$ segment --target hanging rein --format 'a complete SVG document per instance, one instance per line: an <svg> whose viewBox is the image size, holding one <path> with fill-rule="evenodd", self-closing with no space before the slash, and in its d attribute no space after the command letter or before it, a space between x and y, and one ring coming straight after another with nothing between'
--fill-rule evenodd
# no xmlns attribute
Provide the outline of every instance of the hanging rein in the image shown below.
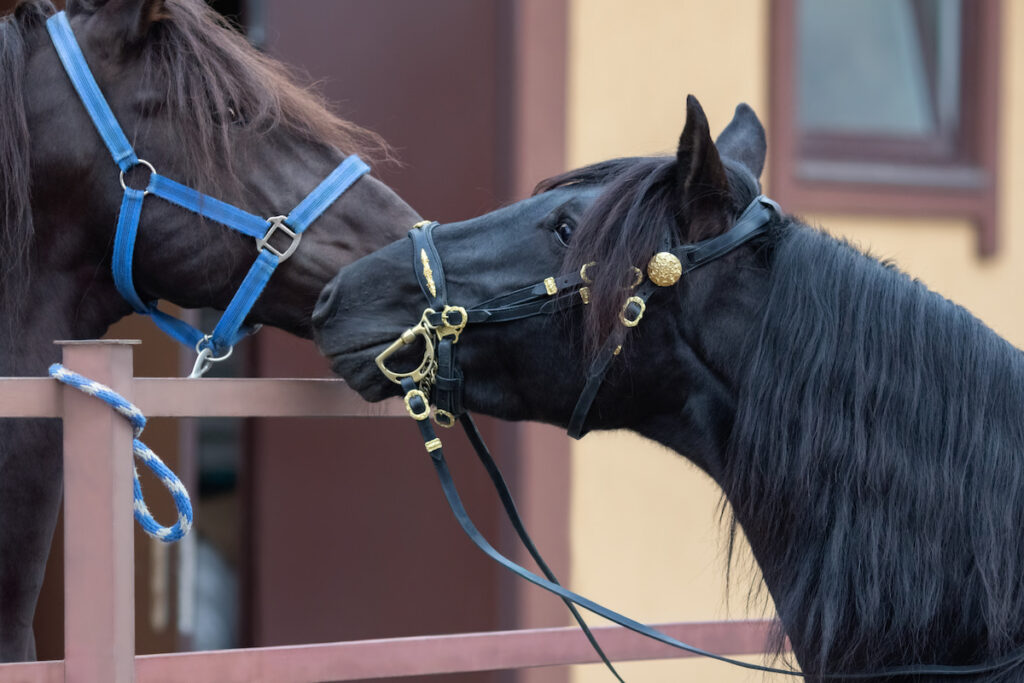
<svg viewBox="0 0 1024 683"><path fill-rule="evenodd" d="M456 345L468 325L504 322L563 311L571 307L588 304L593 264L586 264L576 272L545 278L542 282L504 294L470 308L449 304L442 262L431 235L438 223L426 221L416 224L409 234L413 247L413 267L428 304L418 324L407 330L375 359L379 369L388 379L402 386L406 411L416 422L447 501L461 528L478 548L509 571L563 599L601 659L621 682L622 681L574 605L581 607L630 630L680 650L747 669L796 677L811 676L819 679L844 680L918 676L965 676L991 672L1024 663L1024 646L990 662L976 665L907 665L866 673L809 673L754 664L712 653L681 641L562 587L547 568L522 524L509 489L473 421L462 405L464 375L456 361ZM719 258L765 232L781 212L776 202L760 195L748 205L730 229L719 236L693 244L672 245L670 236L665 236L661 249L647 264L646 273L635 267L636 279L620 313L621 329L609 336L588 369L586 381L569 421L568 434L576 439L586 433L586 419L614 358L620 353L626 334L640 323L647 312L647 301L659 287L673 287L687 274ZM517 533L544 573L543 578L502 555L485 539L472 522L460 498L443 453L443 445L430 421L432 403L434 423L448 428L459 422L496 488L504 508ZM398 372L387 367L388 357L420 339L426 347L420 364L410 372Z"/></svg>

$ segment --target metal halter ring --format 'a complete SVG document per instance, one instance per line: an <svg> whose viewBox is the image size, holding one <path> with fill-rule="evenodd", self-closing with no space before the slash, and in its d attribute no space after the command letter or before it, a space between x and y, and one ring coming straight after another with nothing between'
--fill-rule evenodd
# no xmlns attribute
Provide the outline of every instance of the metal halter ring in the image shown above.
<svg viewBox="0 0 1024 683"><path fill-rule="evenodd" d="M643 318L646 308L646 304L644 300L637 296L631 296L626 301L620 313L620 321L627 327L636 327ZM638 304L640 310L634 318L628 318L627 313L630 303Z"/></svg>
<svg viewBox="0 0 1024 683"><path fill-rule="evenodd" d="M427 419L430 415L430 408L429 403L424 392L418 389L413 389L406 394L404 398L405 407L409 415L415 420L420 421ZM410 401L414 398L418 398L422 401L423 405L422 411L417 411L412 406Z"/></svg>
<svg viewBox="0 0 1024 683"><path fill-rule="evenodd" d="M157 173L153 165L149 162L139 158L134 165L120 172L119 180L123 190L127 191L129 188L126 181L126 171L141 165L149 169L151 177ZM149 181L146 182L146 189L142 190L144 196L150 194L148 189Z"/></svg>
<svg viewBox="0 0 1024 683"><path fill-rule="evenodd" d="M579 271L580 277L583 282L588 284L592 284L592 279L588 276L587 272L588 268L596 265L596 262L591 262L583 265Z"/></svg>
<svg viewBox="0 0 1024 683"><path fill-rule="evenodd" d="M214 363L220 362L225 360L231 356L233 352L233 346L228 348L226 352L220 356L214 356L212 346L202 346L206 343L210 342L212 338L211 335L207 334L197 342L195 349L198 354L189 378L201 378L207 373Z"/></svg>

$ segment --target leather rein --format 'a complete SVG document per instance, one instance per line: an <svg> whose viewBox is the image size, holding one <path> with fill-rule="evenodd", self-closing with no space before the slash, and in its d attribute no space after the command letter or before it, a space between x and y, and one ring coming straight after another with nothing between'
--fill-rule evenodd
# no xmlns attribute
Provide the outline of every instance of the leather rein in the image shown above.
<svg viewBox="0 0 1024 683"><path fill-rule="evenodd" d="M471 308L449 304L442 262L431 235L439 223L424 221L415 225L409 233L413 246L413 267L428 304L418 324L408 329L375 359L379 369L389 379L402 387L406 411L415 420L449 506L462 529L480 550L514 574L558 596L567 606L601 660L619 681L623 680L601 648L578 610L577 605L614 623L671 647L741 668L775 674L833 680L850 680L910 676L964 676L991 672L1024 662L1024 646L984 665L906 665L865 673L838 673L816 674L749 663L697 648L562 587L532 542L518 513L509 488L462 401L464 375L456 360L456 346L467 325L504 322L542 315L589 303L590 268L597 264L586 264L577 272L549 277L541 282L494 297ZM576 439L586 433L585 422L613 359L620 353L625 333L639 324L646 312L648 299L660 287L673 287L683 276L723 256L761 234L782 214L776 202L760 195L751 202L727 232L701 242L673 246L667 236L660 251L647 264L647 279L637 267L637 279L619 315L623 328L607 340L588 369L586 382L569 421L568 434ZM476 454L486 470L516 533L545 576L539 576L498 552L476 528L462 502L443 453L443 445L431 421L431 403L435 406L432 420L441 427L462 426ZM418 339L425 344L423 359L413 371L400 372L387 368L387 358Z"/></svg>

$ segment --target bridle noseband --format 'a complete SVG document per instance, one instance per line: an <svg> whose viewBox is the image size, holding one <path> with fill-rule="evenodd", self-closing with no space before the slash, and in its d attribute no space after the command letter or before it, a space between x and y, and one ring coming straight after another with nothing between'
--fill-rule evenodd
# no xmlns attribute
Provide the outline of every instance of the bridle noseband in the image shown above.
<svg viewBox="0 0 1024 683"><path fill-rule="evenodd" d="M118 291L137 313L150 316L160 329L181 343L195 349L198 356L190 377L200 377L216 362L226 359L237 342L259 328L245 326L244 322L277 267L294 254L306 229L357 180L370 170L356 154L349 156L289 214L265 219L213 198L158 174L153 165L137 156L93 77L64 12L58 12L47 20L47 28L60 60L89 115L120 171L120 182L124 192L117 223L112 264L114 282ZM189 324L158 309L156 301L144 302L133 285L132 260L144 198L153 195L255 239L257 257L213 331L205 334ZM131 169L146 168L150 176L144 189L135 189L128 184L125 176Z"/></svg>
<svg viewBox="0 0 1024 683"><path fill-rule="evenodd" d="M464 374L457 364L456 345L466 325L504 322L547 314L588 303L595 263L584 264L576 271L546 278L541 282L494 297L471 308L450 305L441 257L434 243L433 234L437 222L424 221L415 225L409 234L414 250L413 266L421 289L428 303L418 324L407 330L376 358L377 366L387 378L400 385L406 377L415 383L417 391L435 405L434 419L440 426L451 427L464 411L463 402ZM730 252L763 232L780 211L776 203L764 196L757 196L745 209L730 229L720 235L697 243L673 245L670 236L664 237L663 248L651 258L645 271L634 267L636 277L619 317L623 326L604 343L588 370L585 384L573 411L567 431L574 439L586 434L585 423L612 361L620 353L625 333L638 326L646 312L648 300L659 288L675 286L682 277ZM396 372L387 367L386 360L398 350L419 339L426 343L420 366L410 372ZM409 412L415 419L422 419L424 411Z"/></svg>

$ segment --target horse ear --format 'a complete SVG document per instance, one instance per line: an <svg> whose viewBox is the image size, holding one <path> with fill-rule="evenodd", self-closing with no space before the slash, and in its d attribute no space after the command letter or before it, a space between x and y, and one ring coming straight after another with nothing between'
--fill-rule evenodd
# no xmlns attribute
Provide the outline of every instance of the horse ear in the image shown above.
<svg viewBox="0 0 1024 683"><path fill-rule="evenodd" d="M143 41L146 37L152 25L168 17L164 0L93 0L90 4L94 7L97 17L102 17L105 23L111 30L110 40L125 45L134 45Z"/></svg>
<svg viewBox="0 0 1024 683"><path fill-rule="evenodd" d="M707 118L699 102L692 94L687 97L687 116L685 126L680 138L676 160L676 175L679 225L689 241L698 241L716 236L728 228L730 201L729 185L725 169L711 136Z"/></svg>
<svg viewBox="0 0 1024 683"><path fill-rule="evenodd" d="M740 163L758 180L763 170L767 149L767 144L765 130L753 109L744 102L736 107L733 119L715 141L720 156Z"/></svg>

